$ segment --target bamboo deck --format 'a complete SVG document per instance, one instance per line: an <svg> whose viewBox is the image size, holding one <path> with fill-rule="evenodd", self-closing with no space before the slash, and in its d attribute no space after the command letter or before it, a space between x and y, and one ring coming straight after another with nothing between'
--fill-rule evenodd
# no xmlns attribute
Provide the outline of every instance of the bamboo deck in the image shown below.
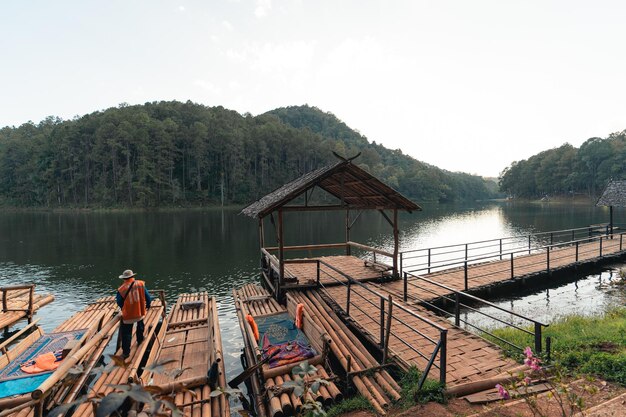
<svg viewBox="0 0 626 417"><path fill-rule="evenodd" d="M224 364L220 329L218 320L216 300L205 292L190 294L181 294L158 335L156 346L151 352L146 366L158 364L173 360L173 362L163 364L160 373L143 372L142 377L145 383L152 379L151 385L163 386L176 383L186 386L190 391L176 393L174 402L186 417L230 417L229 401L225 396L211 397L211 388L206 378L213 363L217 363L218 372L216 384L222 388L226 388ZM203 302L202 308L182 310L182 304L191 302ZM176 379L171 373L177 370L184 370ZM196 384L186 384L182 381L196 380Z"/></svg>
<svg viewBox="0 0 626 417"><path fill-rule="evenodd" d="M126 361L129 365L127 368L118 367L114 368L111 372L103 373L94 381L91 387L91 392L106 395L114 391L114 388L110 385L123 384L138 380L139 367L142 360L149 347L153 345L156 334L157 327L161 319L164 315L164 305L160 299L154 298L144 320L145 325L144 340L141 345L137 345L135 335L136 326L133 327L133 335L130 356ZM78 406L71 417L89 417L95 414L91 403L85 403ZM121 346L116 350L115 355L122 355Z"/></svg>
<svg viewBox="0 0 626 417"><path fill-rule="evenodd" d="M494 377L516 368L518 364L511 359L504 357L502 350L497 346L477 336L453 326L449 321L434 314L419 305L403 303L400 297L395 297L395 301L448 330L447 339L447 367L446 378L448 387ZM399 309L393 311L392 336L389 342L390 356L405 367L413 365L422 370L426 368L427 360L419 355L408 346L407 342L421 352L433 352L433 345L425 338L417 339L407 325L416 328L433 339L438 339L439 335L435 328L426 325L421 321ZM376 306L379 300L372 293L354 285L351 291L358 293L360 297L371 300L375 305L364 302L359 306L361 310L354 308L350 310L351 321L373 340L376 341L380 325L378 321L379 310ZM346 290L342 287L334 287L325 290L340 307L346 304ZM372 283L367 283L376 291L385 290L385 285L378 286ZM436 380L438 370L431 368L430 376Z"/></svg>
<svg viewBox="0 0 626 417"><path fill-rule="evenodd" d="M32 315L40 308L46 305L54 300L54 296L47 294L44 295L34 292L34 285L29 286L24 286L6 287L0 288L0 292L2 296L2 310L0 313L0 329L6 328L25 318L32 318ZM25 287L32 287L32 312L29 308L31 301L31 289Z"/></svg>
<svg viewBox="0 0 626 417"><path fill-rule="evenodd" d="M83 310L78 312L55 328L53 332L59 332L83 329L89 329L85 337L84 343L107 323L111 320L117 308L114 297L105 297L89 305ZM91 370L101 356L104 349L109 342L117 327L115 325L103 340L88 351L79 361L83 366L83 374L78 376L71 385L57 385L44 395L44 408L51 409L55 404L72 401L82 389ZM29 417L34 416L36 403L28 397L23 405L15 408L15 412L9 415L13 417ZM24 350L33 343L43 332L35 331L20 342L20 351Z"/></svg>
<svg viewBox="0 0 626 417"><path fill-rule="evenodd" d="M302 400L291 393L275 391L275 387L281 387L284 382L292 380L291 368L297 364L261 371L251 377L254 399L260 417L268 416L275 417L290 416L300 412L302 405ZM262 352L255 339L249 324L245 320L247 313L256 318L289 312L274 300L267 291L254 284L248 284L237 290L233 290L233 294L246 351L249 366L254 365L261 357ZM322 340L325 336L309 314L305 311L303 322L303 330L311 343L319 352L322 347ZM315 399L327 406L341 399L342 395L333 381L327 386L321 386ZM324 378L328 380L333 379L325 368L323 362L315 365L318 373L312 377ZM274 371L279 368L284 370L276 375ZM264 371L268 377L263 378Z"/></svg>

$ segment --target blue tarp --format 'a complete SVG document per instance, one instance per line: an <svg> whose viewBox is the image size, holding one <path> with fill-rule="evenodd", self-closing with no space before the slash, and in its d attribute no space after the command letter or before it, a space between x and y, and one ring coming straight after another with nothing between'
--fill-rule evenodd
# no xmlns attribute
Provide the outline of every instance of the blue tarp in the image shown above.
<svg viewBox="0 0 626 417"><path fill-rule="evenodd" d="M72 331L53 333L40 337L37 341L0 371L0 398L28 393L37 388L52 372L47 372L36 374L29 374L22 371L20 365L33 359L42 354L55 351L61 349L66 345L68 341L81 338L86 331L86 329Z"/></svg>

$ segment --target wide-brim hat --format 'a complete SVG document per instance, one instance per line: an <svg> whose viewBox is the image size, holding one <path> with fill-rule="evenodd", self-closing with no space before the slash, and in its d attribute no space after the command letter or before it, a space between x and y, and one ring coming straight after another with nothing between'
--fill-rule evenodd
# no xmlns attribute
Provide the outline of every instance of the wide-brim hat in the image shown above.
<svg viewBox="0 0 626 417"><path fill-rule="evenodd" d="M129 270L125 270L119 277L121 279L127 279L136 276L136 272L135 274L132 270L128 269Z"/></svg>

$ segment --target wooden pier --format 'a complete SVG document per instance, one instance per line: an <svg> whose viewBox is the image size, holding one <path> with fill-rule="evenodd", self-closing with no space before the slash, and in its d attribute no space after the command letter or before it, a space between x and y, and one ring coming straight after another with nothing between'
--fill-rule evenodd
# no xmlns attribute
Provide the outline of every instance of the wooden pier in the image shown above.
<svg viewBox="0 0 626 417"><path fill-rule="evenodd" d="M0 294L2 301L2 309L0 312L0 329L5 329L16 323L20 320L25 319L31 320L36 311L54 300L53 296L49 294L43 295L35 292L35 284L20 285L0 287Z"/></svg>

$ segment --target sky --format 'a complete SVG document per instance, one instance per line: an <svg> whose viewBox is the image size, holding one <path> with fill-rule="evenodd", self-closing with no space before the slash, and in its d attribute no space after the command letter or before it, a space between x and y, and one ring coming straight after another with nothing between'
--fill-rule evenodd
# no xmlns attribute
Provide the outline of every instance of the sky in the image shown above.
<svg viewBox="0 0 626 417"><path fill-rule="evenodd" d="M369 139L443 169L494 177L513 162L568 142L577 147L590 137L605 137L626 127L626 1L475 0L471 1L369 0L202 0L0 1L0 126L17 126L30 120L36 123L51 115L67 119L126 103L133 104L164 100L189 100L209 106L220 106L255 115L280 107L308 104L333 114Z"/></svg>

